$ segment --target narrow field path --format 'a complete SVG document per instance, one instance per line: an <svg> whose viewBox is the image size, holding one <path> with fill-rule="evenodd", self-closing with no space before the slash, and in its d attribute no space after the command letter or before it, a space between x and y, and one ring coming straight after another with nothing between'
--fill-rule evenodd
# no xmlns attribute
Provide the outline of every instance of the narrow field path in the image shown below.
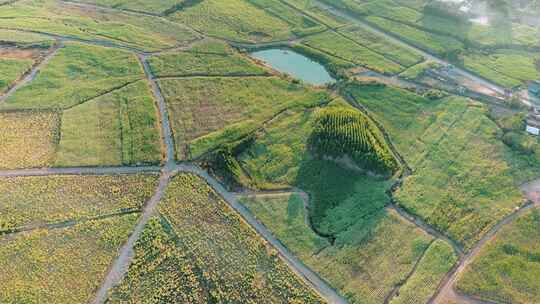
<svg viewBox="0 0 540 304"><path fill-rule="evenodd" d="M159 184L154 195L147 203L143 210L142 216L126 242L121 249L119 255L111 266L103 283L97 293L92 303L97 304L104 303L107 297L108 292L122 280L125 275L134 256L134 247L144 228L148 222L155 213L158 204L163 196L171 178L171 173L164 171L160 178Z"/></svg>
<svg viewBox="0 0 540 304"><path fill-rule="evenodd" d="M407 221L413 224L417 227L433 237L433 238L442 240L446 242L452 246L454 250L460 258L464 256L463 248L456 242L427 224L419 218L412 215L405 210L396 204L392 204L387 207L396 211L399 215Z"/></svg>
<svg viewBox="0 0 540 304"><path fill-rule="evenodd" d="M417 269L422 262L426 254L429 249L437 239L438 238L433 238L426 247L418 258L416 262L413 267L402 281L401 281L396 285L394 287L387 295L384 300L383 304L389 304L398 294L400 290L415 273Z"/></svg>
<svg viewBox="0 0 540 304"><path fill-rule="evenodd" d="M166 102L162 94L161 89L158 84L149 64L147 60L147 55L139 54L138 56L147 78L151 86L153 94L159 110L159 116L161 131L161 138L164 151L165 170L172 170L175 166L175 153L174 140L170 123Z"/></svg>
<svg viewBox="0 0 540 304"><path fill-rule="evenodd" d="M120 44L114 42L109 40L93 39L85 39L74 36L68 35L62 35L46 32L41 31L24 29L8 27L0 27L0 29L19 32L26 33L36 34L55 39L65 41L70 41L83 43L93 45L121 49L135 53L146 53L142 50L128 45Z"/></svg>
<svg viewBox="0 0 540 304"><path fill-rule="evenodd" d="M522 189L526 197L532 197L536 199L518 209L500 221L485 234L466 255L461 258L455 268L449 273L447 275L441 284L437 292L429 302L431 304L445 304L452 301L462 304L492 304L493 302L479 300L457 293L454 289L456 283L460 276L471 263L480 253L484 246L489 242L494 239L497 233L504 227L530 210L540 207L540 180L538 180L524 185Z"/></svg>
<svg viewBox="0 0 540 304"><path fill-rule="evenodd" d="M55 56L59 49L63 47L63 42L60 38L55 43L51 48L46 56L38 63L33 66L26 75L24 75L22 79L18 80L15 85L14 85L4 93L5 94L0 95L0 104L4 103L4 102L20 88L24 86L33 80L37 75L42 68L47 65L50 60Z"/></svg>
<svg viewBox="0 0 540 304"><path fill-rule="evenodd" d="M77 219L70 219L59 222L42 224L37 225L33 225L18 227L6 230L0 230L0 236L7 235L11 235L34 230L41 229L60 229L74 226L83 223L91 221L95 221L112 218L120 216L128 215L141 212L137 209L132 209L130 210L126 210L124 211L101 215L93 217L85 217Z"/></svg>
<svg viewBox="0 0 540 304"><path fill-rule="evenodd" d="M0 177L13 177L36 176L68 175L103 175L126 174L149 173L156 173L160 172L161 168L156 166L142 166L134 167L124 166L122 167L79 167L57 168L48 168L26 169L0 170Z"/></svg>

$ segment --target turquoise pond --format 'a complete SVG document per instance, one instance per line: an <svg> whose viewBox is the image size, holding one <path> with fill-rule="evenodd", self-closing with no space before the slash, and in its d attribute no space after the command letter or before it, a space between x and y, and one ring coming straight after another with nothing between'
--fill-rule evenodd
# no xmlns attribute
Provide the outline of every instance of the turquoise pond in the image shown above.
<svg viewBox="0 0 540 304"><path fill-rule="evenodd" d="M276 70L280 72L288 74L307 83L315 85L321 85L334 82L335 80L322 65L303 55L287 49L268 49L266 50L258 51L251 53L253 57L263 61Z"/></svg>

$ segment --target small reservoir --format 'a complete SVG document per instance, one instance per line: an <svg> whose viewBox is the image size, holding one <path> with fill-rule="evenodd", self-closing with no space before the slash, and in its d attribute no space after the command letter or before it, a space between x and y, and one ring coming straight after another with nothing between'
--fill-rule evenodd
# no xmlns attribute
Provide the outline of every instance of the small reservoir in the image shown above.
<svg viewBox="0 0 540 304"><path fill-rule="evenodd" d="M336 81L322 65L312 60L305 56L288 49L274 48L276 49L270 49L258 51L251 53L253 57L263 61L276 70L280 72L288 74L305 82L314 85L322 85Z"/></svg>

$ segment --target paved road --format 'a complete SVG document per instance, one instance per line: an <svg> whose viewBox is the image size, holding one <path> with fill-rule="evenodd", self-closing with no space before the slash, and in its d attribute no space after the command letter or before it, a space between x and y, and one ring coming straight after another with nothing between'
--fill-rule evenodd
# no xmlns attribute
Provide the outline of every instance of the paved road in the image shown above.
<svg viewBox="0 0 540 304"><path fill-rule="evenodd" d="M436 62L445 66L451 65L450 63L441 58L440 58L405 41L401 38L393 34L381 30L355 16L349 12L345 12L334 7L326 4L318 0L313 0L312 3L324 10L327 10L338 16L350 21L372 32L384 37L390 41L400 46L414 51L420 54L429 60ZM460 75L471 79L475 82L496 92L504 95L506 89L486 79L480 77L464 69L454 66L454 71Z"/></svg>
<svg viewBox="0 0 540 304"><path fill-rule="evenodd" d="M46 176L55 175L101 175L124 174L151 173L151 172L158 173L162 168L155 166L149 166L129 167L125 166L123 167L80 167L58 168L25 169L5 170L0 170L0 177Z"/></svg>
<svg viewBox="0 0 540 304"><path fill-rule="evenodd" d="M221 184L204 170L195 166L187 164L181 164L177 166L177 172L187 172L195 174L203 178L217 193L221 195L228 204L232 208L241 215L248 224L261 236L273 246L274 246L288 266L302 278L325 299L330 303L341 304L348 302L343 298L313 271L305 265L297 258L277 239L273 235L265 226L261 224L245 206L238 202L235 194L227 191Z"/></svg>

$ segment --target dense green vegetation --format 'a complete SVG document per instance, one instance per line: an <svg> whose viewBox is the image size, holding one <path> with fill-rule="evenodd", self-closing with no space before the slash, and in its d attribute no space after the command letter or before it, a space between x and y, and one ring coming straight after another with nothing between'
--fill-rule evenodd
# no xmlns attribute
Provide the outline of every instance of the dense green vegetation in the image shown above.
<svg viewBox="0 0 540 304"><path fill-rule="evenodd" d="M45 167L53 164L56 145L58 138L60 119L56 112L0 112L0 168L7 169L34 167Z"/></svg>
<svg viewBox="0 0 540 304"><path fill-rule="evenodd" d="M319 297L306 287L302 281L290 271L274 250L265 242L200 178L192 175L184 174L174 178L168 188L163 202L158 206L161 219L152 221L136 245L135 262L131 265L125 280L111 292L110 302L128 302L137 299L145 299L145 303L177 302L187 298L190 303L225 303L242 302L248 298L257 303L320 303Z"/></svg>
<svg viewBox="0 0 540 304"><path fill-rule="evenodd" d="M64 111L62 118L61 136L57 152L55 166L70 166L125 165L131 165L145 163L160 163L160 138L157 111L146 81L139 81L115 91Z"/></svg>
<svg viewBox="0 0 540 304"><path fill-rule="evenodd" d="M0 236L0 266L2 270L2 280L0 280L0 297L4 303L36 303L43 302L65 304L90 302L95 297L95 292L108 271L108 267L116 257L118 251L128 237L134 227L139 214L131 214L98 220L82 222L70 227L49 230L39 229L8 236Z"/></svg>
<svg viewBox="0 0 540 304"><path fill-rule="evenodd" d="M33 227L38 225L60 223L68 221L75 221L123 212L140 210L153 193L157 185L157 175L130 175L128 176L60 176L38 177L24 177L2 178L0 182L0 197L3 203L0 207L0 231L12 230L18 228Z"/></svg>
<svg viewBox="0 0 540 304"><path fill-rule="evenodd" d="M534 303L540 301L540 283L537 279L540 274L540 264L538 263L540 255L540 215L537 209L516 220L502 229L492 241L485 246L480 254L468 267L457 284L458 290L466 294L488 301L510 303Z"/></svg>
<svg viewBox="0 0 540 304"><path fill-rule="evenodd" d="M414 172L396 193L396 201L412 213L421 216L430 224L447 234L468 248L501 218L523 203L523 199L516 185L522 182L507 159L510 152L499 137L501 132L497 125L487 117L486 108L480 104L461 98L454 97L431 101L409 92L388 87L359 85L353 83L348 90L360 102L370 110L385 127ZM524 166L518 170L533 170Z"/></svg>
<svg viewBox="0 0 540 304"><path fill-rule="evenodd" d="M341 233L332 246L327 240L316 235L306 223L304 203L298 195L277 195L247 196L241 200L287 247L305 263L316 271L352 303L382 303L393 287L403 280L421 258L428 246L428 252L432 251L430 246L431 238L413 225L405 221L391 210L382 210L369 215ZM436 286L427 286L428 291L433 292ZM427 268L426 275L438 276L437 272L431 274ZM358 197L366 204L370 199ZM363 186L370 187L369 183ZM362 208L361 204L356 208Z"/></svg>
<svg viewBox="0 0 540 304"><path fill-rule="evenodd" d="M14 109L57 108L68 108L88 101L109 91L127 84L143 77L143 71L135 56L125 51L109 48L92 46L76 43L68 43L58 53L39 74L32 82L19 89L16 93L8 98L5 104L0 105L1 108Z"/></svg>
<svg viewBox="0 0 540 304"><path fill-rule="evenodd" d="M349 157L361 167L370 170L380 173L387 174L391 173L397 169L398 165L382 134L368 117L361 113L352 109L326 109L318 112L314 124L314 128L310 138L310 146L316 154L323 156L328 156L336 158Z"/></svg>
<svg viewBox="0 0 540 304"><path fill-rule="evenodd" d="M306 107L312 107L328 101L330 95L325 91L294 83L275 77L244 77L240 78L214 77L196 77L184 79L167 79L159 81L168 105L177 151L177 159L182 160L196 158L219 147L219 145L231 141L235 141L253 131L264 122L289 108Z"/></svg>
<svg viewBox="0 0 540 304"><path fill-rule="evenodd" d="M160 55L151 57L149 60L153 73L158 76L209 76L213 75L217 76L224 75L238 76L245 75L263 75L268 73L265 69L255 64L245 56L238 53L225 43L216 41L207 41L196 45L189 49L181 52L167 53Z"/></svg>

